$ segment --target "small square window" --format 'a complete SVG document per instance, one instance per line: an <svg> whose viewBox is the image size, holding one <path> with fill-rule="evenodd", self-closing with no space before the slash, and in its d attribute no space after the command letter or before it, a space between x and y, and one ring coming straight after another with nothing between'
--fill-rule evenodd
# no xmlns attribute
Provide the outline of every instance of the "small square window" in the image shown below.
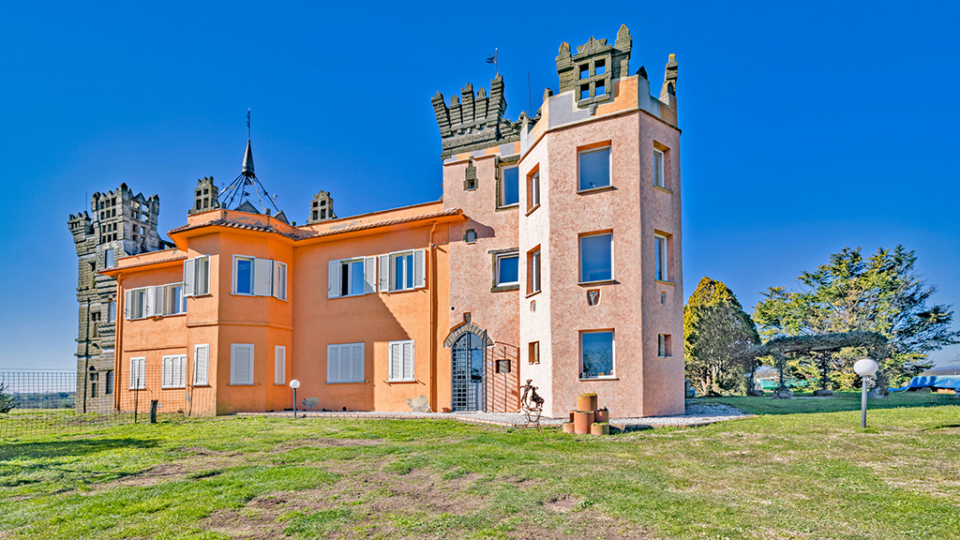
<svg viewBox="0 0 960 540"><path fill-rule="evenodd" d="M597 81L595 87L596 90L595 93L596 96L601 96L606 94L604 81Z"/></svg>
<svg viewBox="0 0 960 540"><path fill-rule="evenodd" d="M516 253L498 255L496 261L496 286L505 286L518 285L518 269L519 255Z"/></svg>
<svg viewBox="0 0 960 540"><path fill-rule="evenodd" d="M587 379L614 377L614 331L591 331L581 333L581 378Z"/></svg>
<svg viewBox="0 0 960 540"><path fill-rule="evenodd" d="M464 239L466 243L475 243L477 240L477 232L473 229L468 229L465 234Z"/></svg>
<svg viewBox="0 0 960 540"><path fill-rule="evenodd" d="M580 90L580 100L585 100L590 98L590 87L587 83L586 85L581 85Z"/></svg>
<svg viewBox="0 0 960 540"><path fill-rule="evenodd" d="M597 60L595 64L594 76L601 75L606 73L605 64L605 60ZM600 92L597 93L600 94Z"/></svg>
<svg viewBox="0 0 960 540"><path fill-rule="evenodd" d="M610 176L610 146L593 150L582 151L579 155L579 189L581 191L606 187L611 185Z"/></svg>
<svg viewBox="0 0 960 540"><path fill-rule="evenodd" d="M584 64L579 67L579 79L586 79L590 77L590 75L589 64Z"/></svg>

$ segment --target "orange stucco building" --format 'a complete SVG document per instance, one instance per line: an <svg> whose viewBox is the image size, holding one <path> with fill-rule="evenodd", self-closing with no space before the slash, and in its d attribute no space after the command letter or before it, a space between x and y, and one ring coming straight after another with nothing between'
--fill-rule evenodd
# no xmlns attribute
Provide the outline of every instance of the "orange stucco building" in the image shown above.
<svg viewBox="0 0 960 540"><path fill-rule="evenodd" d="M684 410L682 328L680 167L676 93L677 65L671 55L659 97L652 97L646 71L628 74L632 39L624 25L612 45L592 39L574 52L564 43L556 60L560 83L558 92L547 91L537 116L506 120L502 77L492 80L489 94L468 86L448 102L439 93L432 99L442 140L443 200L347 218L336 218L331 197L323 191L314 198L306 225L292 226L285 215L259 211L248 202L232 207L208 179L200 180L186 224L168 232L175 248L125 257L99 273L117 278L116 406L123 411L146 407L145 390L154 399L187 395L192 415L291 409L290 380L300 380L299 398L317 398L312 410L518 410L521 382L531 378L545 400L545 415L563 417L581 392L596 392L614 417L678 414ZM251 148L248 144L243 175L254 180Z"/></svg>

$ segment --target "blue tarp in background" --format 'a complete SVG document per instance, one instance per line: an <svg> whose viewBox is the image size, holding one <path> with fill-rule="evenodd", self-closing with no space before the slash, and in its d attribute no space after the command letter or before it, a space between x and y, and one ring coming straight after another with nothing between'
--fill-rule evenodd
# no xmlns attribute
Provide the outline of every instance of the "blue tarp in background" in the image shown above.
<svg viewBox="0 0 960 540"><path fill-rule="evenodd" d="M913 388L924 388L951 389L956 391L960 391L960 376L922 376L920 377L913 377L907 385L901 388L891 388L890 391L904 391Z"/></svg>

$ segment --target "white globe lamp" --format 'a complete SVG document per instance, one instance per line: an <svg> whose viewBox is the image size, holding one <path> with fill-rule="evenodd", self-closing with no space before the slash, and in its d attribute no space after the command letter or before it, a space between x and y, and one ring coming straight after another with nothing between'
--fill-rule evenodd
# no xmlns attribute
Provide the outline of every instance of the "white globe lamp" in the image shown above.
<svg viewBox="0 0 960 540"><path fill-rule="evenodd" d="M878 369L878 364L874 359L864 358L855 362L854 367L854 372L862 378L861 413L861 428L866 428L867 395L867 377L875 375Z"/></svg>
<svg viewBox="0 0 960 540"><path fill-rule="evenodd" d="M297 390L300 386L300 381L296 379L292 379L289 383L290 388L293 390L293 416L295 420L297 417L297 401L296 396Z"/></svg>

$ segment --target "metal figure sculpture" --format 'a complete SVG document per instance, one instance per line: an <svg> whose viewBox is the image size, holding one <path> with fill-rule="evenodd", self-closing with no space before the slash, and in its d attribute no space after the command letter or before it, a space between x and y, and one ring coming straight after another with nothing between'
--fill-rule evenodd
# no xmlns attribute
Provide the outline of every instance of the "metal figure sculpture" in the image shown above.
<svg viewBox="0 0 960 540"><path fill-rule="evenodd" d="M525 385L521 387L523 391L521 399L521 412L525 415L526 421L523 430L530 426L534 426L542 434L542 428L540 422L544 400L537 392L537 387L532 385L532 379L528 379Z"/></svg>

